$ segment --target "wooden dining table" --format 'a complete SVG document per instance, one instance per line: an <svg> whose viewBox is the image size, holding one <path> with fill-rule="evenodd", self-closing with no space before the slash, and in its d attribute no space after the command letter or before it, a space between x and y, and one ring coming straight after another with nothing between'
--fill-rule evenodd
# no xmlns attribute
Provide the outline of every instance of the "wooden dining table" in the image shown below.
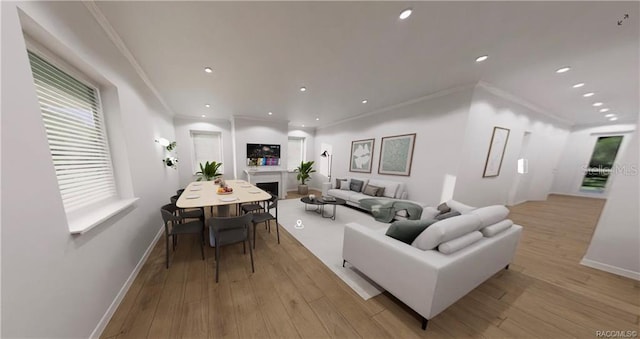
<svg viewBox="0 0 640 339"><path fill-rule="evenodd" d="M245 203L265 201L271 198L271 194L244 180L226 180L225 184L234 190L229 193L219 193L217 189L221 186L213 181L197 181L189 184L176 202L176 206L183 209L196 208L216 207L218 212L217 216L229 216L229 206ZM211 246L214 246L213 232L210 229L210 240Z"/></svg>

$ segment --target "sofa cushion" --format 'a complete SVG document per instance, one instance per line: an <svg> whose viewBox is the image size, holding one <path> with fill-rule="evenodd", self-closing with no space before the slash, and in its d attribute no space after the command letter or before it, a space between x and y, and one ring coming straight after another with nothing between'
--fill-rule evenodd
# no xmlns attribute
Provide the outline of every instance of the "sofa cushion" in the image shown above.
<svg viewBox="0 0 640 339"><path fill-rule="evenodd" d="M451 208L445 203L441 203L441 204L437 206L437 209L440 213L441 214L447 213L451 211Z"/></svg>
<svg viewBox="0 0 640 339"><path fill-rule="evenodd" d="M441 213L434 217L434 219L438 220L442 220L461 215L461 213L457 211L452 210L450 211L445 213Z"/></svg>
<svg viewBox="0 0 640 339"><path fill-rule="evenodd" d="M341 180L340 187L339 189L342 190L350 190L350 180Z"/></svg>
<svg viewBox="0 0 640 339"><path fill-rule="evenodd" d="M470 214L477 215L480 219L482 223L480 229L494 224L505 219L509 213L509 210L505 206L501 205L494 205L476 209L470 212Z"/></svg>
<svg viewBox="0 0 640 339"><path fill-rule="evenodd" d="M349 197L353 192L349 190L345 191L345 190L336 189L332 189L327 191L328 194L337 198L340 198L348 201Z"/></svg>
<svg viewBox="0 0 640 339"><path fill-rule="evenodd" d="M377 196L378 191L380 188L376 186L372 185L367 185L363 190L363 194L370 196Z"/></svg>
<svg viewBox="0 0 640 339"><path fill-rule="evenodd" d="M353 191L357 192L361 192L364 186L364 182L360 180L356 179L351 179L350 185L350 189Z"/></svg>
<svg viewBox="0 0 640 339"><path fill-rule="evenodd" d="M475 215L461 215L459 216L439 221L427 228L415 239L411 245L423 250L431 250L435 248L440 244L459 237L468 233L478 230L481 222L479 218Z"/></svg>
<svg viewBox="0 0 640 339"><path fill-rule="evenodd" d="M476 242L483 238L482 233L478 231L473 232L469 233L462 236L440 244L438 247L438 251L444 254L450 254L454 252L458 251Z"/></svg>
<svg viewBox="0 0 640 339"><path fill-rule="evenodd" d="M408 244L411 244L418 235L424 231L429 226L436 222L436 220L402 220L400 221L396 221L391 224L387 230L385 234L393 238Z"/></svg>
<svg viewBox="0 0 640 339"><path fill-rule="evenodd" d="M480 231L484 237L492 237L508 229L513 225L513 221L509 219L506 219L499 222L489 226L482 228Z"/></svg>
<svg viewBox="0 0 640 339"><path fill-rule="evenodd" d="M435 218L439 213L440 211L433 207L429 206L425 207L424 207L422 212L421 219L435 219Z"/></svg>
<svg viewBox="0 0 640 339"><path fill-rule="evenodd" d="M396 196L397 191L400 185L400 183L399 182L395 182L375 179L370 179L369 184L380 187L384 187L384 191L382 194L382 196L391 198L395 198Z"/></svg>
<svg viewBox="0 0 640 339"><path fill-rule="evenodd" d="M467 214L472 211L476 209L475 207L469 206L454 200L450 200L446 202L447 206L454 210L459 212L462 214Z"/></svg>
<svg viewBox="0 0 640 339"><path fill-rule="evenodd" d="M341 182L347 180L346 178L336 178L335 183L335 184L334 188L336 189L340 189L341 185Z"/></svg>
<svg viewBox="0 0 640 339"><path fill-rule="evenodd" d="M349 197L347 200L354 203L359 203L361 199L369 198L371 197L363 194L364 193L359 193L351 191L350 195L349 193Z"/></svg>

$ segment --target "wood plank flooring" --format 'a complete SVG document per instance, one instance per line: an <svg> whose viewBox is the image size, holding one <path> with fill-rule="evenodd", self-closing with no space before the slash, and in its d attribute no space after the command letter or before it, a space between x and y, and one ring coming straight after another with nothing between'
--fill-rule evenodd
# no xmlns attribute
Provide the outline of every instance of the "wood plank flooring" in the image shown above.
<svg viewBox="0 0 640 339"><path fill-rule="evenodd" d="M418 338L483 337L487 338L526 337L546 338L595 337L596 331L612 330L639 331L640 305L640 282L579 265L586 250L604 203L603 200L553 195L545 202L528 202L511 208L511 218L525 228L514 262L509 270L501 271L429 322L427 331L420 330L420 317L386 292L365 302L296 240L281 227L281 244L277 245L274 228L270 234L262 227L258 228L257 248L254 253L256 272L252 275L248 252L243 256L242 245L228 246L221 249L220 283L215 283L214 249L207 247L206 260L201 260L197 239L186 236L180 239L169 270L164 267L164 239L158 243L103 333L102 338L299 338L357 338ZM299 198L295 193L288 197Z"/></svg>

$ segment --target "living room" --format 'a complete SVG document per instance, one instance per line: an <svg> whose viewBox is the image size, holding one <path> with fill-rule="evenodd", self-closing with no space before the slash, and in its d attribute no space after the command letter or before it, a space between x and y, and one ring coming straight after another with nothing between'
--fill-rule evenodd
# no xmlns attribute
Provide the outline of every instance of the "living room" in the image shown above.
<svg viewBox="0 0 640 339"><path fill-rule="evenodd" d="M2 2L2 335L7 337L220 336L298 337L355 336L499 336L503 337L600 336L597 332L616 331L618 338L638 330L640 265L638 215L638 3L363 3L91 2ZM376 286L360 275L353 279L353 263L342 270L342 233L348 223L378 225L371 214L346 206L336 206L334 221L306 210L296 193L299 184L290 160L315 161L308 185L317 197L334 188L336 179L357 178L398 183L412 202L433 208L452 199L470 206L506 205L523 232L510 270L503 269L430 320L426 332L420 328L420 314L397 294L379 291L366 300L351 283ZM90 229L75 228L75 216L64 211L27 50L90 80L99 91L120 203L105 205ZM223 248L220 283L214 283L215 255L208 245L202 262L195 237L180 241L166 270L160 206L195 181L198 161L194 147L195 134L216 138L214 156L226 181L245 180L262 171L279 184L280 238L259 226L254 271L240 247ZM599 189L587 189L584 176L599 139L622 136L611 174ZM411 138L403 173L385 174L384 146L397 135ZM279 164L257 167L249 161L248 144L279 145ZM373 140L366 170L352 169L354 141ZM338 227L334 249L324 245L333 228ZM497 154L498 167L489 167L490 154ZM176 144L171 150L159 144L162 139ZM503 144L493 142L501 133L507 137ZM306 228L296 230L298 218Z"/></svg>

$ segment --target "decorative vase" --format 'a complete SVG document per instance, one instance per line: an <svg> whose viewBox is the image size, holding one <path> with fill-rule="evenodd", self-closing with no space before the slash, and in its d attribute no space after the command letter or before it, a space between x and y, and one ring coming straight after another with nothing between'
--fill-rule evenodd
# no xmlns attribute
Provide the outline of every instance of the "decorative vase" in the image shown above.
<svg viewBox="0 0 640 339"><path fill-rule="evenodd" d="M308 185L304 185L300 184L299 186L298 184L298 193L301 195L307 195L308 193Z"/></svg>

